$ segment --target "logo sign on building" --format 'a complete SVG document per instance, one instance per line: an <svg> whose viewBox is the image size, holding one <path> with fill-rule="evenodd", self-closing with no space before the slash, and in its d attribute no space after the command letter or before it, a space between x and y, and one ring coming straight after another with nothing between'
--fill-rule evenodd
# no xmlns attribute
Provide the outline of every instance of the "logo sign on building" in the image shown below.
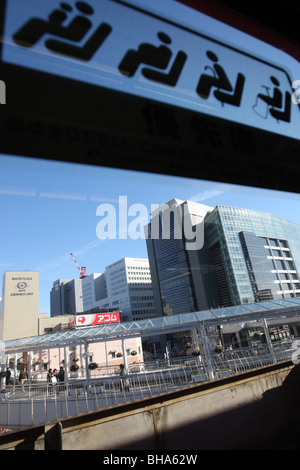
<svg viewBox="0 0 300 470"><path fill-rule="evenodd" d="M15 276L11 278L12 282L12 291L10 292L10 296L33 296L34 294L33 287L31 281L34 279L31 277L15 277Z"/></svg>
<svg viewBox="0 0 300 470"><path fill-rule="evenodd" d="M292 103L293 79L281 64L269 62L267 51L243 51L238 44L232 44L228 38L220 39L202 32L201 26L206 17L199 12L199 27L189 26L187 9L184 25L181 18L172 12L172 20L151 9L151 3L140 0L95 0L81 1L69 0L65 2L58 0L7 0L4 26L3 61L9 63L115 90L169 104L295 138L299 138L300 114L299 106Z"/></svg>
<svg viewBox="0 0 300 470"><path fill-rule="evenodd" d="M101 313L82 315L76 315L75 318L75 326L82 326L101 325L109 323L116 323L120 322L119 313L120 312L110 312L108 313Z"/></svg>

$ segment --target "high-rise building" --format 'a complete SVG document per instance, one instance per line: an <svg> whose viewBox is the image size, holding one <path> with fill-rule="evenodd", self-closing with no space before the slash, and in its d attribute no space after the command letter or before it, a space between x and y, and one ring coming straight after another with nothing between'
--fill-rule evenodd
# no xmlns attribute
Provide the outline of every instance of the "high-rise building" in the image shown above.
<svg viewBox="0 0 300 470"><path fill-rule="evenodd" d="M37 335L38 331L39 305L39 271L8 271L4 273L3 279L2 296L0 315L0 340L5 341L12 339L21 338Z"/></svg>
<svg viewBox="0 0 300 470"><path fill-rule="evenodd" d="M106 283L106 278L105 274L94 273L82 279L81 278L82 293L81 291L82 299L82 311L87 311L98 307L105 308L109 307L107 296Z"/></svg>
<svg viewBox="0 0 300 470"><path fill-rule="evenodd" d="M220 205L214 208L195 203L174 199L159 208L151 215L157 217L159 221L154 226L157 232L153 232L152 221L147 227L147 246L151 270L157 315L169 315L225 306L239 305L258 301L287 298L300 295L300 225L280 217L258 211ZM186 242L186 235L183 225L186 217L190 218L194 232L202 223L203 237L203 244L195 244L194 249L190 249ZM168 236L163 237L163 226L166 221L169 226ZM181 217L174 216L180 209ZM182 236L176 237L178 229Z"/></svg>
<svg viewBox="0 0 300 470"><path fill-rule="evenodd" d="M50 293L50 312L51 316L62 315L69 315L74 314L77 312L83 312L82 290L82 286L81 279L57 279L53 284L52 289Z"/></svg>
<svg viewBox="0 0 300 470"><path fill-rule="evenodd" d="M96 273L92 274L82 279L68 280L59 279L53 283L53 287L50 293L51 312L51 316L74 314L98 309L102 310L109 309L114 309L122 312L121 317L122 321L130 321L139 320L156 316L149 263L148 259L132 258L124 258L106 267L104 274Z"/></svg>
<svg viewBox="0 0 300 470"><path fill-rule="evenodd" d="M157 316L170 315L206 309L208 304L212 306L217 306L216 295L213 286L213 273L209 268L209 255L204 240L204 217L214 208L205 205L177 199L173 199L151 213L151 220L146 229L146 240L152 279ZM194 242L190 240L195 236Z"/></svg>
<svg viewBox="0 0 300 470"><path fill-rule="evenodd" d="M292 297L300 295L299 277L300 267L300 226L292 221L273 215L255 210L219 205L205 219L205 240L209 250L212 266L216 274L216 281L220 304L225 306L242 304L265 300L273 300Z"/></svg>
<svg viewBox="0 0 300 470"><path fill-rule="evenodd" d="M155 309L150 268L148 259L134 258L124 258L106 267L105 273L106 277L107 294L110 306L122 311L122 318L131 321L155 317L156 313Z"/></svg>

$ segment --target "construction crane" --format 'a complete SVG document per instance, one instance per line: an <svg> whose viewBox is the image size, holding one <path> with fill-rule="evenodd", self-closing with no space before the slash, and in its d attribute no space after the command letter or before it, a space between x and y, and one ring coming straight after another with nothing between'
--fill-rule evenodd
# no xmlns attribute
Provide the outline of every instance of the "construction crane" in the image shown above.
<svg viewBox="0 0 300 470"><path fill-rule="evenodd" d="M88 274L86 272L86 266L82 266L81 269L77 262L73 254L74 253L70 253L70 254L72 257L80 273L80 279L82 279L88 276Z"/></svg>

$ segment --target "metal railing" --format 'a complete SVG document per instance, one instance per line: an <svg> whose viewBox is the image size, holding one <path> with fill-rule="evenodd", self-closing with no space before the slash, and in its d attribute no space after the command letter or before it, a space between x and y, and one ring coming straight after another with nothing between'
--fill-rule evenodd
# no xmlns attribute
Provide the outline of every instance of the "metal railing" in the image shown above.
<svg viewBox="0 0 300 470"><path fill-rule="evenodd" d="M50 384L46 382L33 382L22 385L10 385L0 392L1 404L5 401L8 405L17 402L26 402L30 405L32 425L48 421L50 416L48 412L51 403L52 412L51 419L77 415L76 414L108 407L161 394L202 382L213 380L251 370L289 359L292 357L291 341L274 345L272 354L265 345L254 348L237 349L220 353L211 353L209 358L201 355L197 357L187 356L170 360L163 360L146 363L135 364L124 378L117 375L117 367L113 370L111 375L101 374L101 370L91 371L90 377L79 377L55 384ZM34 414L38 404L46 409L42 421ZM4 423L0 422L0 427L10 427L9 418Z"/></svg>

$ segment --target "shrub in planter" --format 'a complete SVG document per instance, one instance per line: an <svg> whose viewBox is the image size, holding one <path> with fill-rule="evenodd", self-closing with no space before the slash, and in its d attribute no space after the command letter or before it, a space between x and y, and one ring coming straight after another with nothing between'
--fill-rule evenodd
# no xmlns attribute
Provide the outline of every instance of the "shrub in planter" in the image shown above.
<svg viewBox="0 0 300 470"><path fill-rule="evenodd" d="M261 334L257 332L255 332L253 336L253 340L254 339L256 340L261 339Z"/></svg>
<svg viewBox="0 0 300 470"><path fill-rule="evenodd" d="M116 355L116 357L122 357L122 353L120 352L119 351Z"/></svg>
<svg viewBox="0 0 300 470"><path fill-rule="evenodd" d="M76 363L75 365L71 365L70 370L71 372L75 372L78 371L79 367Z"/></svg>
<svg viewBox="0 0 300 470"><path fill-rule="evenodd" d="M215 351L215 353L219 354L223 352L223 347L221 345L217 345L214 351Z"/></svg>
<svg viewBox="0 0 300 470"><path fill-rule="evenodd" d="M90 363L88 367L89 367L90 370L93 370L97 368L98 366L95 362L91 362L93 363Z"/></svg>
<svg viewBox="0 0 300 470"><path fill-rule="evenodd" d="M132 356L137 355L137 351L133 350L132 352L131 350L131 355L134 355Z"/></svg>
<svg viewBox="0 0 300 470"><path fill-rule="evenodd" d="M192 353L193 356L200 356L201 355L201 351L197 348L195 348L195 349Z"/></svg>

